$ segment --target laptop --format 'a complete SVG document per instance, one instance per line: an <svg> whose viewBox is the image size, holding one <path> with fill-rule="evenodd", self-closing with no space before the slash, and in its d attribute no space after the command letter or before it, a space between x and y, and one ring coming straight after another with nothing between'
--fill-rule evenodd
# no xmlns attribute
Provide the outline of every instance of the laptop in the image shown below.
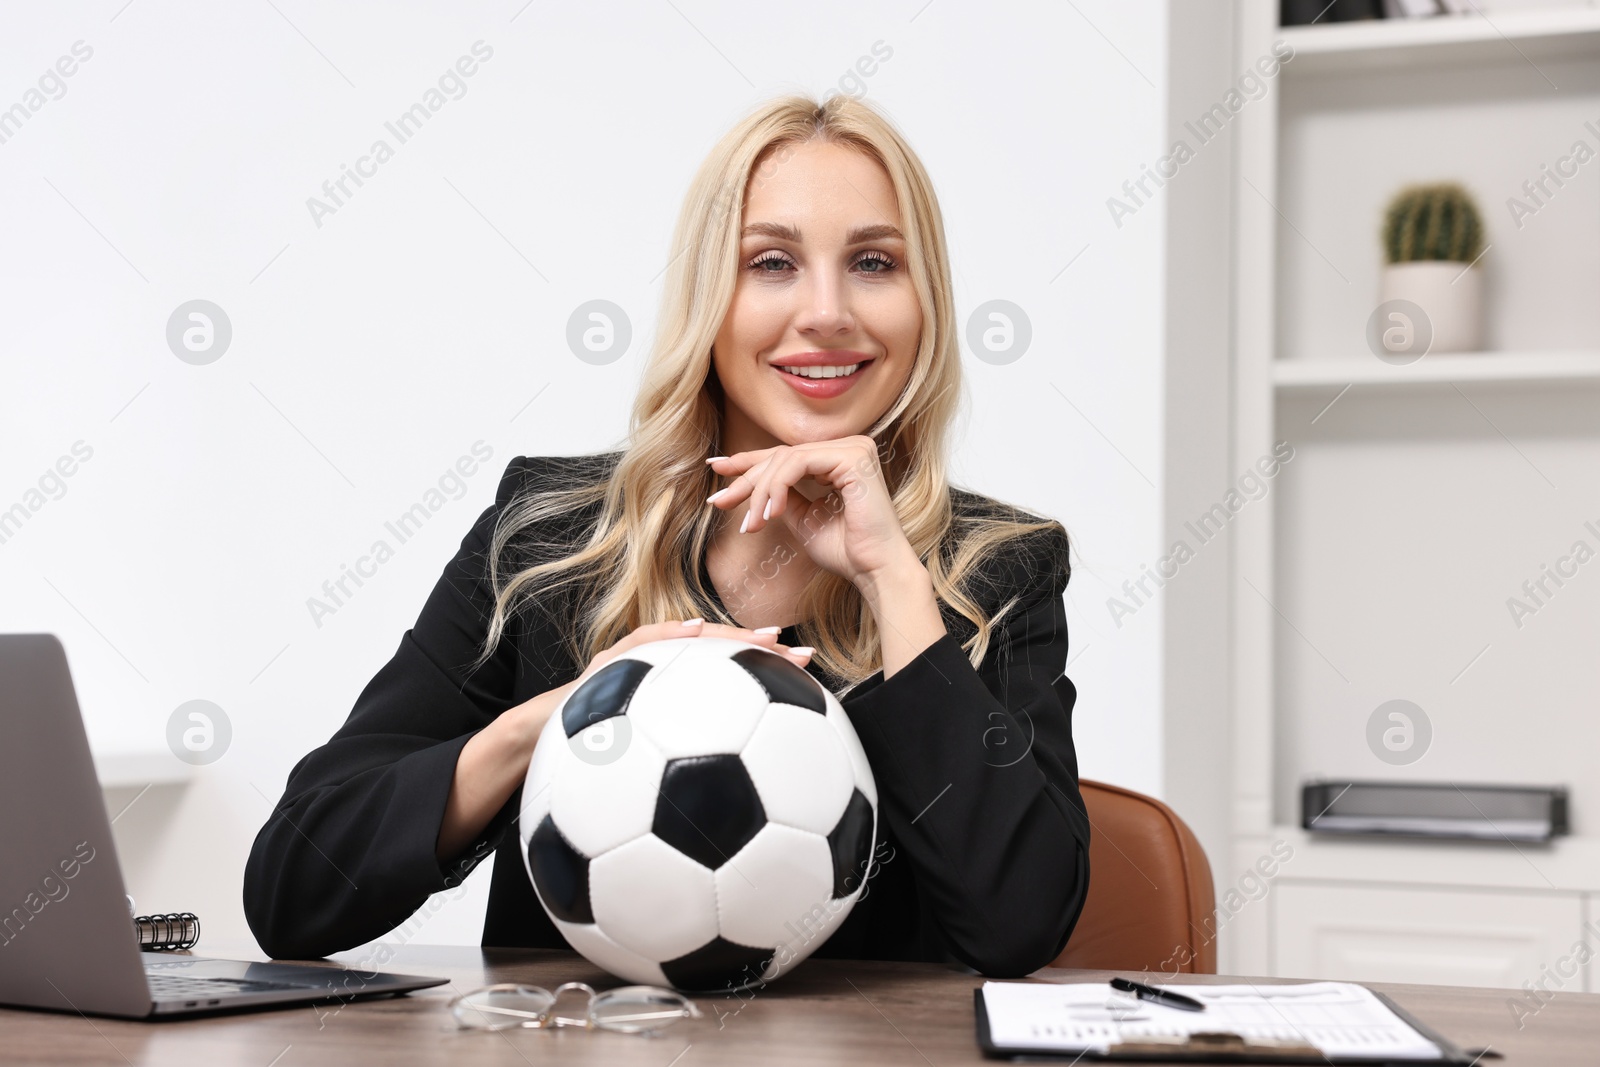
<svg viewBox="0 0 1600 1067"><path fill-rule="evenodd" d="M137 1019L153 1019L398 995L447 983L448 979L350 970L338 967L224 960L139 949L106 809L62 644L53 634L0 634L0 1005Z"/></svg>

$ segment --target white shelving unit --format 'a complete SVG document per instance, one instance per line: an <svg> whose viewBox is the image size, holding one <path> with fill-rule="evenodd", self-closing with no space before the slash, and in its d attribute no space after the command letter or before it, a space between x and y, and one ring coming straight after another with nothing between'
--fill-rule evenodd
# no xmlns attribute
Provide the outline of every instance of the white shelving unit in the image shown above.
<svg viewBox="0 0 1600 1067"><path fill-rule="evenodd" d="M1225 911L1222 968L1238 973L1519 986L1584 938L1600 947L1587 925L1600 918L1600 794L1575 752L1600 753L1599 573L1553 597L1535 627L1514 628L1500 603L1585 533L1577 516L1600 520L1600 160L1558 193L1560 220L1513 230L1504 201L1580 138L1597 145L1582 118L1600 116L1600 10L1587 8L1278 28L1276 0L1235 0L1234 69L1244 70L1284 40L1295 50L1272 86L1233 117L1233 464L1240 470L1288 439L1298 451L1266 499L1233 518L1231 854L1219 865L1219 892L1282 841L1293 850L1265 899ZM1490 225L1487 352L1430 355L1411 365L1389 365L1366 352L1362 325L1377 301L1381 201L1403 183L1444 177L1466 181ZM1325 839L1299 829L1298 786L1308 777L1559 783L1573 788L1574 835L1547 846ZM1363 726L1381 701L1414 698L1433 713L1433 747L1414 765L1388 766L1367 750ZM1600 973L1591 964L1561 989L1600 990Z"/></svg>
<svg viewBox="0 0 1600 1067"><path fill-rule="evenodd" d="M1427 356L1414 363L1402 365L1383 364L1366 355L1358 359L1278 360L1272 366L1273 381L1279 390L1312 390L1356 384L1366 386L1399 387L1409 385L1460 382L1492 382L1512 386L1525 383L1535 385L1564 382L1600 381L1600 352L1529 352L1525 353L1480 353Z"/></svg>
<svg viewBox="0 0 1600 1067"><path fill-rule="evenodd" d="M1409 20L1379 20L1281 28L1277 35L1294 46L1300 74L1338 73L1392 67L1455 66L1504 62L1509 50L1534 61L1572 56L1592 56L1600 38L1600 8L1560 8L1549 9Z"/></svg>

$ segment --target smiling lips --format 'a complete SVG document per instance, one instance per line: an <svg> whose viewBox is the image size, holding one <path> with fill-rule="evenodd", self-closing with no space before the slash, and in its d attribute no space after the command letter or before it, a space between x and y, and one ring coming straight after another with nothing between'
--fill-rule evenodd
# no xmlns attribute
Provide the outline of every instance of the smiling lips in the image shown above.
<svg viewBox="0 0 1600 1067"><path fill-rule="evenodd" d="M787 357L773 363L772 368L801 394L810 398L825 399L836 397L850 389L873 360L858 352L809 352ZM855 362L843 362L853 358Z"/></svg>

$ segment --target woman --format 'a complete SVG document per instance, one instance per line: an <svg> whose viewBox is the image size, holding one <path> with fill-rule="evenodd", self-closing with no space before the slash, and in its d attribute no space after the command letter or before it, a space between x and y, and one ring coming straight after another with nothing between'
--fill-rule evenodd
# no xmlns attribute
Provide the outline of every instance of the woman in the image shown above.
<svg viewBox="0 0 1600 1067"><path fill-rule="evenodd" d="M542 725L565 696L612 657L643 642L698 634L747 640L792 658L840 696L871 762L880 796L880 841L865 895L817 956L960 962L991 976L1020 976L1049 963L1063 948L1087 893L1088 834L1069 722L1076 691L1064 675L1069 541L1062 525L946 484L946 434L959 400L960 356L942 222L928 175L896 131L864 103L840 95L820 106L803 96L773 100L734 127L705 161L683 206L659 329L622 450L574 458L516 458L394 655L362 692L346 724L291 771L283 800L256 840L245 872L245 912L262 947L274 957L319 957L381 937L496 850L483 945L566 947L531 891L514 826L523 778Z"/></svg>

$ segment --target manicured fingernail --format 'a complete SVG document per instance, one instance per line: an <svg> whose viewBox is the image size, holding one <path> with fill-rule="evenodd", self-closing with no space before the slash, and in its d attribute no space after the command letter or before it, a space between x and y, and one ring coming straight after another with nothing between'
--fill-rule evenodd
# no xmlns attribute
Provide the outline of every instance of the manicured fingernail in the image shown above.
<svg viewBox="0 0 1600 1067"><path fill-rule="evenodd" d="M709 464L721 460L725 460L729 458L725 456L716 456L712 457L709 457L704 461Z"/></svg>
<svg viewBox="0 0 1600 1067"><path fill-rule="evenodd" d="M791 649L791 652L797 655L804 655L809 656L814 653L814 647L810 646L796 646Z"/></svg>
<svg viewBox="0 0 1600 1067"><path fill-rule="evenodd" d="M706 498L706 502L709 503L720 497L723 493L727 492L730 487L726 487L715 492Z"/></svg>
<svg viewBox="0 0 1600 1067"><path fill-rule="evenodd" d="M748 509L741 523L739 531L740 533L747 532L747 527L750 520L750 513Z"/></svg>
<svg viewBox="0 0 1600 1067"><path fill-rule="evenodd" d="M696 617L696 618L682 621L682 625L687 628L702 625L705 620L701 617Z"/></svg>
<svg viewBox="0 0 1600 1067"><path fill-rule="evenodd" d="M756 629L752 632L760 634L779 634L782 628L778 626L769 626Z"/></svg>
<svg viewBox="0 0 1600 1067"><path fill-rule="evenodd" d="M768 520L770 519L773 501L769 499L764 508L763 515L763 520Z"/></svg>

